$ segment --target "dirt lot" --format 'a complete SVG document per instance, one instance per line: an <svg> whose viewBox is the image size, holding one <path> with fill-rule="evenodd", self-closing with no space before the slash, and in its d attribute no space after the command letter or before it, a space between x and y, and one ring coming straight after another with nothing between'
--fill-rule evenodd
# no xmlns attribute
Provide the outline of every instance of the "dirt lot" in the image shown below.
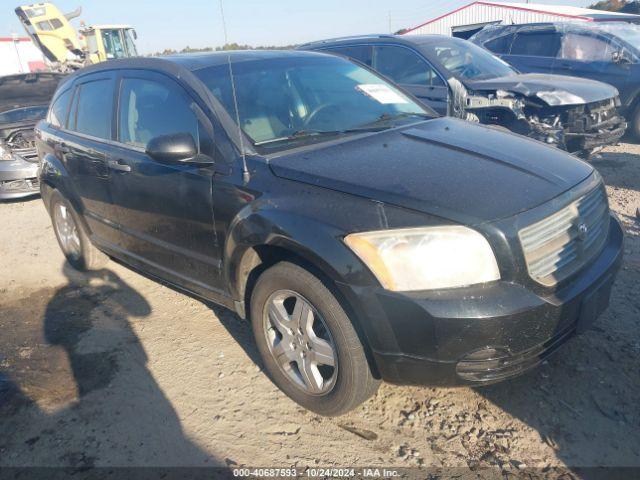
<svg viewBox="0 0 640 480"><path fill-rule="evenodd" d="M304 411L279 392L259 369L249 326L229 312L197 301L111 262L105 270L89 275L78 274L65 265L41 200L0 204L0 273L0 466L50 465L79 467L149 465L374 466L493 466L512 471L527 467L612 465L640 467L640 224L635 212L640 205L640 146L623 145L609 150L593 163L605 178L612 208L619 214L627 234L625 263L615 286L611 306L591 331L573 340L544 366L517 380L485 388L440 389L382 386L377 396L344 418L326 419ZM343 427L360 428L360 436Z"/></svg>

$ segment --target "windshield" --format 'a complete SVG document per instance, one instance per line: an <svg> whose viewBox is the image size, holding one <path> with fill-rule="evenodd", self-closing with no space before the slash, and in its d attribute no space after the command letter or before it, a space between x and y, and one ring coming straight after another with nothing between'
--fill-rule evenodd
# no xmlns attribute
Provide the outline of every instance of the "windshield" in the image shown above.
<svg viewBox="0 0 640 480"><path fill-rule="evenodd" d="M116 29L102 29L102 35L105 52L108 59L114 59L123 58L127 57L120 33L120 30Z"/></svg>
<svg viewBox="0 0 640 480"><path fill-rule="evenodd" d="M35 121L45 118L48 109L48 105L40 105L38 106L32 106L17 108L0 113L0 123L17 123L31 121Z"/></svg>
<svg viewBox="0 0 640 480"><path fill-rule="evenodd" d="M321 141L332 135L342 135L368 129L382 129L417 120L422 116L438 116L434 112L418 104L381 78L341 57L313 54L234 62L231 58L241 127L255 145L273 148L287 148L305 142ZM236 116L228 63L200 70L195 73L235 120Z"/></svg>
<svg viewBox="0 0 640 480"><path fill-rule="evenodd" d="M488 79L512 75L517 73L511 66L482 48L467 41L443 37L442 41L433 41L421 46L421 50L426 53L429 58L437 60L443 68L450 72L453 76L461 80L475 80Z"/></svg>

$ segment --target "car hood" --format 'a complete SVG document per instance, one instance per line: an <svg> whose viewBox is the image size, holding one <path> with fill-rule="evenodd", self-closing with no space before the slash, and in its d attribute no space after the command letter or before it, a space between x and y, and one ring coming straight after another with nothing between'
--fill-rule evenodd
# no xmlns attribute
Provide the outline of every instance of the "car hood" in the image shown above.
<svg viewBox="0 0 640 480"><path fill-rule="evenodd" d="M46 72L40 72L36 73L22 74L4 76L0 77L0 113L6 111L23 106L40 105L45 105L49 103L60 81L64 75L58 73Z"/></svg>
<svg viewBox="0 0 640 480"><path fill-rule="evenodd" d="M385 203L415 210L471 225L507 217L532 208L559 195L588 177L593 171L592 167L563 151L515 134L447 117L427 121L416 125L387 131L270 158L269 163L275 175L321 187L356 195Z"/></svg>
<svg viewBox="0 0 640 480"><path fill-rule="evenodd" d="M476 91L497 90L503 90L516 93L528 97L538 97L551 106L582 104L596 102L616 97L618 93L616 88L604 83L587 79L557 75L539 74L516 74L512 75L484 80L465 81L466 86ZM544 94L552 91L553 95ZM564 95L565 92L571 95Z"/></svg>

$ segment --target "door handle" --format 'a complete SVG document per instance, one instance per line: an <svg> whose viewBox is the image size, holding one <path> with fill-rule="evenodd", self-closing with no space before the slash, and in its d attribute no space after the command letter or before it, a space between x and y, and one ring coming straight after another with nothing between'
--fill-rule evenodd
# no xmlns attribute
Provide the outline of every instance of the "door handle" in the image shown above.
<svg viewBox="0 0 640 480"><path fill-rule="evenodd" d="M130 172L132 168L128 165L122 163L121 164L119 160L108 160L107 164L108 164L109 168L120 171L125 172Z"/></svg>

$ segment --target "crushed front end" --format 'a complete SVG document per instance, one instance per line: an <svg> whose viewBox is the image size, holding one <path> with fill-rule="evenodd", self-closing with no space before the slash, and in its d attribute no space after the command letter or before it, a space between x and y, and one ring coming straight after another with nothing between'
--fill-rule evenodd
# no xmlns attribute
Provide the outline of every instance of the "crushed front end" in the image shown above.
<svg viewBox="0 0 640 480"><path fill-rule="evenodd" d="M579 103L571 94L560 91L525 94L502 89L492 90L470 90L453 78L453 83L449 81L453 95L453 115L468 120L490 125L502 127L514 132L558 147L580 156L587 157L607 146L616 144L625 133L627 126L625 119L617 112L621 102L618 97L586 103Z"/></svg>
<svg viewBox="0 0 640 480"><path fill-rule="evenodd" d="M38 158L37 153L33 139L28 137L33 134L32 130L24 132L24 138L21 133L16 136L12 135L4 141L0 140L0 200L8 200L21 198L39 194L39 184L37 176L38 162Z"/></svg>
<svg viewBox="0 0 640 480"><path fill-rule="evenodd" d="M38 165L38 155L35 142L35 129L37 122L46 116L50 100L63 76L57 73L45 72L19 74L0 77L0 200L15 199L39 194L39 187L37 175Z"/></svg>
<svg viewBox="0 0 640 480"><path fill-rule="evenodd" d="M33 121L19 124L7 125L0 125L0 200L15 199L39 194L39 185L37 176L38 162L38 155L35 142L35 134Z"/></svg>
<svg viewBox="0 0 640 480"><path fill-rule="evenodd" d="M621 101L617 98L578 106L568 107L561 113L565 127L565 141L568 151L590 153L609 145L617 143L624 134L627 127L626 120L617 112Z"/></svg>

